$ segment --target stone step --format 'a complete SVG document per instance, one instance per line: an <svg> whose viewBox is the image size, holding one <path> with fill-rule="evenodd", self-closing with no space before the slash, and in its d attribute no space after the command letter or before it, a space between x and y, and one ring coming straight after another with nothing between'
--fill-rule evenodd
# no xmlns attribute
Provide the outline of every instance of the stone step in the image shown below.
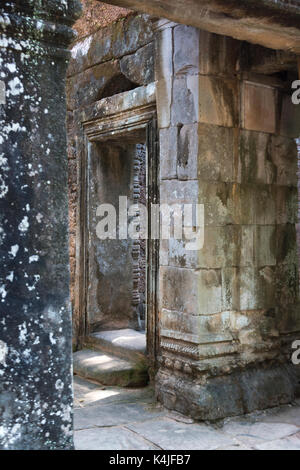
<svg viewBox="0 0 300 470"><path fill-rule="evenodd" d="M113 355L133 361L141 361L145 360L146 352L146 335L147 334L130 329L123 329L119 330L105 331L93 333L86 338L86 346L101 350Z"/></svg>
<svg viewBox="0 0 300 470"><path fill-rule="evenodd" d="M73 363L74 373L79 376L84 378L91 379L104 385L128 387L138 387L147 385L148 381L148 376L146 362L141 360L136 362L132 362L97 350L84 349L73 354Z"/></svg>

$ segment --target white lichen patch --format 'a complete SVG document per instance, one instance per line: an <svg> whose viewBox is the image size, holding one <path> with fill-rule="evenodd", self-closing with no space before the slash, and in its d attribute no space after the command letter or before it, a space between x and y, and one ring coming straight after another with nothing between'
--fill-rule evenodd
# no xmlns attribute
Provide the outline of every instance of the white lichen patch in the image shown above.
<svg viewBox="0 0 300 470"><path fill-rule="evenodd" d="M55 384L56 391L57 390L61 392L64 388L64 384L61 379L58 379Z"/></svg>
<svg viewBox="0 0 300 470"><path fill-rule="evenodd" d="M2 302L4 302L4 300L6 297L7 296L6 285L4 285L4 284L0 286L0 294L2 298Z"/></svg>
<svg viewBox="0 0 300 470"><path fill-rule="evenodd" d="M8 192L8 186L5 181L2 175L0 173L0 198L4 198Z"/></svg>
<svg viewBox="0 0 300 470"><path fill-rule="evenodd" d="M14 73L17 71L16 64L14 63L6 63L5 65L7 69L8 67L9 72Z"/></svg>
<svg viewBox="0 0 300 470"><path fill-rule="evenodd" d="M17 253L19 250L19 245L16 244L16 245L11 246L11 249L9 253L11 256L16 257Z"/></svg>
<svg viewBox="0 0 300 470"><path fill-rule="evenodd" d="M33 255L29 257L29 264L34 263L32 262L37 262L39 260L39 256L37 255Z"/></svg>
<svg viewBox="0 0 300 470"><path fill-rule="evenodd" d="M39 213L36 215L36 219L38 223L41 223L43 216L41 213Z"/></svg>
<svg viewBox="0 0 300 470"><path fill-rule="evenodd" d="M16 96L24 93L24 88L22 83L18 77L14 77L11 81L8 82L8 87L6 91L6 95L8 99L11 96Z"/></svg>
<svg viewBox="0 0 300 470"><path fill-rule="evenodd" d="M11 282L13 282L14 276L14 272L12 271L11 270L10 274L5 278Z"/></svg>
<svg viewBox="0 0 300 470"><path fill-rule="evenodd" d="M8 352L8 347L6 343L4 341L0 340L0 364L5 367L6 367L6 360Z"/></svg>
<svg viewBox="0 0 300 470"><path fill-rule="evenodd" d="M20 331L19 335L19 339L20 343L24 345L26 341L27 337L27 329L26 322L22 323L24 324L18 326L19 331Z"/></svg>
<svg viewBox="0 0 300 470"><path fill-rule="evenodd" d="M54 337L52 331L49 335L49 338L52 345L55 345L57 341L56 340Z"/></svg>
<svg viewBox="0 0 300 470"><path fill-rule="evenodd" d="M19 225L18 228L20 232L26 232L28 230L29 226L28 218L29 217L25 216Z"/></svg>

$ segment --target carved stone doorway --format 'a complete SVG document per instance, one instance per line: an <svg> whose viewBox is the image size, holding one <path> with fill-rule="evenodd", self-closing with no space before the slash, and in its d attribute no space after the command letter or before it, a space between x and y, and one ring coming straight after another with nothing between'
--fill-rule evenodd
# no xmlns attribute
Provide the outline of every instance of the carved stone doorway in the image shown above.
<svg viewBox="0 0 300 470"><path fill-rule="evenodd" d="M104 99L91 106L80 111L77 121L81 127L81 167L80 171L81 195L78 209L80 224L78 239L80 248L77 255L77 294L76 303L78 307L77 322L82 344L97 346L101 343L101 348L116 353L123 353L130 358L137 352L136 359L142 351L143 333L148 337L146 350L150 372L154 370L157 354L158 336L157 291L158 261L158 240L148 236L152 229L149 219L147 240L133 239L127 232L132 219L128 210L131 205L139 203L151 210L151 204L158 204L158 168L156 126L155 85L143 87ZM103 231L108 232L107 238L103 237ZM114 221L116 229L114 234ZM106 221L112 221L112 225Z"/></svg>

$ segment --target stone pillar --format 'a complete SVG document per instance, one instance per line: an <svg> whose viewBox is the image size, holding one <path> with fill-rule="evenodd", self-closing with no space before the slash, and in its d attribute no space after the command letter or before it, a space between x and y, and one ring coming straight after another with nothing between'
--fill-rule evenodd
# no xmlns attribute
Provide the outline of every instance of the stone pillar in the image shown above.
<svg viewBox="0 0 300 470"><path fill-rule="evenodd" d="M240 43L232 39L161 20L156 28L156 66L158 123L160 131L160 194L162 203L202 203L205 208L205 237L203 250L191 252L185 251L185 242L177 240L162 241L160 255L160 366L156 379L156 390L159 400L168 407L198 419L218 419L288 402L293 399L295 390L294 371L290 361L292 343L300 329L300 323L295 223L297 215L297 150L287 116L290 98L264 77L249 77L240 70Z"/></svg>
<svg viewBox="0 0 300 470"><path fill-rule="evenodd" d="M0 408L0 449L69 449L73 448L72 411L71 328L69 289L67 183L66 135L65 126L65 85L64 80L69 53L67 49L72 37L71 25L80 11L76 0L28 0L2 2L0 9L0 175Z"/></svg>

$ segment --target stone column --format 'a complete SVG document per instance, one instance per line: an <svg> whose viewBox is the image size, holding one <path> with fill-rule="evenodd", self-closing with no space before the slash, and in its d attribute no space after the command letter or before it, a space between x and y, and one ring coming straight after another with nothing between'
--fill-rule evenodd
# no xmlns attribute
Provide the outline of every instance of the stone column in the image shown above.
<svg viewBox="0 0 300 470"><path fill-rule="evenodd" d="M71 328L69 289L67 183L66 133L65 128L65 85L64 80L69 54L67 48L73 35L71 25L80 11L76 0L27 0L2 2L0 11L0 244L0 449L69 449L73 448L72 411Z"/></svg>
<svg viewBox="0 0 300 470"><path fill-rule="evenodd" d="M199 251L186 251L184 240L162 241L160 255L160 366L156 379L157 396L167 407L200 419L218 419L288 402L293 399L295 389L294 372L290 359L292 343L300 329L299 301L295 226L297 213L297 153L289 111L290 98L267 77L250 77L240 69L241 43L232 39L161 20L156 31L156 66L158 123L160 131L160 194L162 203L204 203L205 215L204 247Z"/></svg>

